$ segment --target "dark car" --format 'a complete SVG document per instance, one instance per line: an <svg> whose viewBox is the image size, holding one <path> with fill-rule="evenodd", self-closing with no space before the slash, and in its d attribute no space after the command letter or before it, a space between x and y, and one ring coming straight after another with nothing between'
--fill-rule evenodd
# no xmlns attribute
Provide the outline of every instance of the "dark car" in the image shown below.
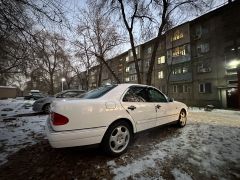
<svg viewBox="0 0 240 180"><path fill-rule="evenodd" d="M30 95L24 96L25 101L26 100L37 100L45 97L47 96L43 94L38 90L31 90L29 94Z"/></svg>

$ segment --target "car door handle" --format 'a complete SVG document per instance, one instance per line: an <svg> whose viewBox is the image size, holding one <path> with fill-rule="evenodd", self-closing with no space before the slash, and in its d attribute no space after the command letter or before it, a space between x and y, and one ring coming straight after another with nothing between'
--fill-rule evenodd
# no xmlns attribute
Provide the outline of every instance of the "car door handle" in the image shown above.
<svg viewBox="0 0 240 180"><path fill-rule="evenodd" d="M132 110L136 109L136 107L132 105L133 106L129 106L128 109Z"/></svg>
<svg viewBox="0 0 240 180"><path fill-rule="evenodd" d="M161 106L159 104L155 106L157 110L158 109L161 107Z"/></svg>

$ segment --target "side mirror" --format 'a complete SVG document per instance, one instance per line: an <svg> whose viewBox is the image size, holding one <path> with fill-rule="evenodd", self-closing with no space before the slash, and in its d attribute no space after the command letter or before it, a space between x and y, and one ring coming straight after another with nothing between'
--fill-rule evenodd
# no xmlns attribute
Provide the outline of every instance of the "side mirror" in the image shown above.
<svg viewBox="0 0 240 180"><path fill-rule="evenodd" d="M173 102L175 100L172 98L168 98L169 100L169 102Z"/></svg>

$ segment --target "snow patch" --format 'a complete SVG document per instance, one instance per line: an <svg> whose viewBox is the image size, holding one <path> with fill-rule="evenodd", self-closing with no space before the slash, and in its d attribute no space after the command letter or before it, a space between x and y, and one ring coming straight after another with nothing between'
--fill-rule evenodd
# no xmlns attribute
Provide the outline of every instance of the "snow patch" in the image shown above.
<svg viewBox="0 0 240 180"><path fill-rule="evenodd" d="M116 165L115 161L111 161L107 162L107 165L110 166L111 171L116 175L116 176L113 178L117 180L120 179L126 179L130 176L134 176L139 173L149 168L155 168L156 164L155 161L158 160L158 161L163 160L166 155L167 155L166 152L155 150L156 151L152 151L150 154L133 161L134 162L129 163L125 166L116 166Z"/></svg>
<svg viewBox="0 0 240 180"><path fill-rule="evenodd" d="M186 173L182 171L178 170L180 169L174 168L172 171L172 175L174 176L175 180L192 180L191 176L190 176Z"/></svg>
<svg viewBox="0 0 240 180"><path fill-rule="evenodd" d="M44 128L47 117L48 116L34 116L30 117L19 117L15 119L11 120L0 120L0 165L6 162L7 162L7 156L8 156L16 152L20 149L33 144L38 143L39 139L43 139L45 136Z"/></svg>
<svg viewBox="0 0 240 180"><path fill-rule="evenodd" d="M33 109L32 111L32 106L34 102L33 100L22 100L12 99L8 99L6 100L0 100L0 119L4 119L15 116L21 114L25 114L34 113Z"/></svg>
<svg viewBox="0 0 240 180"><path fill-rule="evenodd" d="M236 169L240 169L240 126L240 118L238 111L219 110L215 110L211 112L192 112L187 125L182 129L178 130L179 134L156 144L148 144L145 146L152 146L152 150L148 153L150 154L135 160L125 166L110 165L114 163L109 162L110 168L113 174L116 174L115 179L122 179L131 176L133 177L138 174L143 175L142 172L149 168L153 168L155 172L160 173L165 164L177 157L182 160L181 165L186 164L191 167L199 169L206 177L211 178L212 175L221 178L228 178L224 167L227 167L229 163L236 167ZM172 173L180 178L185 177L182 179L188 178L188 174L180 172L179 170L175 169Z"/></svg>

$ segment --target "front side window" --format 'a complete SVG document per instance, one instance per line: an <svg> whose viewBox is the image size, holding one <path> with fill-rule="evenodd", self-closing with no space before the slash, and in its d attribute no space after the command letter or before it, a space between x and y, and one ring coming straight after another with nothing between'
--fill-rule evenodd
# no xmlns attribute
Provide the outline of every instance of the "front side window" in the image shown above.
<svg viewBox="0 0 240 180"><path fill-rule="evenodd" d="M149 97L150 102L167 102L167 100L165 96L161 93L155 89L151 88L148 89Z"/></svg>
<svg viewBox="0 0 240 180"><path fill-rule="evenodd" d="M148 90L144 87L137 87L133 86L135 87L130 87L126 94L125 94L123 98L123 102L147 102L149 101L147 91Z"/></svg>

